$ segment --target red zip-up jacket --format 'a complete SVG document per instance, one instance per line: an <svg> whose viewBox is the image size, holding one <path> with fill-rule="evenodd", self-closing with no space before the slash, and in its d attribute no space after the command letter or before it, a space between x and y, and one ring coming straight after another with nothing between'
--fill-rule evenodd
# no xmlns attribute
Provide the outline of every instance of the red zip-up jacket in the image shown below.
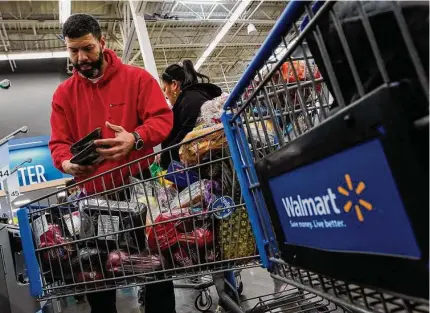
<svg viewBox="0 0 430 313"><path fill-rule="evenodd" d="M124 64L120 60L112 50L105 49L104 56L108 64L105 72L101 79L95 83L83 77L76 70L71 77L59 85L53 96L51 119L51 138L49 144L55 167L63 171L62 165L63 161L72 159L70 146L98 127L102 127L102 138L115 138L115 133L104 125L106 121L121 126L128 132L137 131L144 142L144 148L139 151L133 151L122 161L105 161L98 165L95 173L90 175L93 176L115 168L121 165L143 157L153 152L153 148L167 138L172 128L173 122L173 114L168 106L162 91L156 80L144 69ZM90 194L112 189L128 183L127 178L131 175L138 175L141 170L148 168L154 158L150 158L134 164L130 167L125 167L122 171L116 170L93 180L85 184L86 191ZM89 177L79 177L79 181Z"/></svg>

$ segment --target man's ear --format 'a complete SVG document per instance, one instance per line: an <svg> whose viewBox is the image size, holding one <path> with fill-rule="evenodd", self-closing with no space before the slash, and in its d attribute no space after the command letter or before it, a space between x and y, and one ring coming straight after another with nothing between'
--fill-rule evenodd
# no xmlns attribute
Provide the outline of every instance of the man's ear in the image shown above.
<svg viewBox="0 0 430 313"><path fill-rule="evenodd" d="M106 41L105 37L103 35L100 40L100 44L101 44L102 51L105 49Z"/></svg>

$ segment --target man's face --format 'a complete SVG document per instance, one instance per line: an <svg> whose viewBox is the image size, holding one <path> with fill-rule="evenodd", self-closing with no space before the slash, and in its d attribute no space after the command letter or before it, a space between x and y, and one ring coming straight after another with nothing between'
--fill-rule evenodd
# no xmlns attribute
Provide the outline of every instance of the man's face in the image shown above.
<svg viewBox="0 0 430 313"><path fill-rule="evenodd" d="M101 75L101 70L103 63L103 51L105 44L105 39L102 37L100 41L91 34L88 34L78 38L70 38L66 37L65 40L71 62L78 72L88 78L96 78Z"/></svg>

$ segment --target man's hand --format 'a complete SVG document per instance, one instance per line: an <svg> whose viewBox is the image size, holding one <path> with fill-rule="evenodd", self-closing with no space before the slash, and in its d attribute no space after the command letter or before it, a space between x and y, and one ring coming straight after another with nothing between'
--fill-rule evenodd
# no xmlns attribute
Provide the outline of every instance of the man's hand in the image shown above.
<svg viewBox="0 0 430 313"><path fill-rule="evenodd" d="M98 148L97 151L99 153L107 160L111 160L116 161L120 160L127 156L133 149L135 144L135 138L133 134L126 131L123 127L106 122L106 126L115 132L115 138L97 140L94 142L96 146L110 146L110 148Z"/></svg>
<svg viewBox="0 0 430 313"><path fill-rule="evenodd" d="M72 175L74 177L86 176L89 175L95 171L95 167L93 166L83 166L71 163L70 160L66 160L62 162L62 167L65 173Z"/></svg>

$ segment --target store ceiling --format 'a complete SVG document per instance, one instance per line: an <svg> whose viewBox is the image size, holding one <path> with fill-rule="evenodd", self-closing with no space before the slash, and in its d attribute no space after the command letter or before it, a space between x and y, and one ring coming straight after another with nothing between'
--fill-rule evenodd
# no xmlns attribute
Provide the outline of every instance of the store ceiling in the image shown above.
<svg viewBox="0 0 430 313"><path fill-rule="evenodd" d="M240 1L236 0L203 0L163 1L145 1L146 5L142 14L145 19L158 71L160 72L169 64L188 58L195 61L200 57L222 27L231 16ZM214 82L220 83L228 81L230 87L237 81L287 4L285 1L252 1L217 47L202 65L201 71L212 78ZM58 1L0 1L0 24L2 39L0 36L0 49L11 52L50 51L64 51L64 44L60 36L61 32L58 9ZM122 55L132 20L128 1L72 1L72 13L89 13L98 18L107 39L107 46ZM143 66L143 60L139 53L139 45L137 40L132 43L131 64ZM247 27L250 23L254 24L257 31L248 35ZM18 68L21 61L16 61Z"/></svg>

